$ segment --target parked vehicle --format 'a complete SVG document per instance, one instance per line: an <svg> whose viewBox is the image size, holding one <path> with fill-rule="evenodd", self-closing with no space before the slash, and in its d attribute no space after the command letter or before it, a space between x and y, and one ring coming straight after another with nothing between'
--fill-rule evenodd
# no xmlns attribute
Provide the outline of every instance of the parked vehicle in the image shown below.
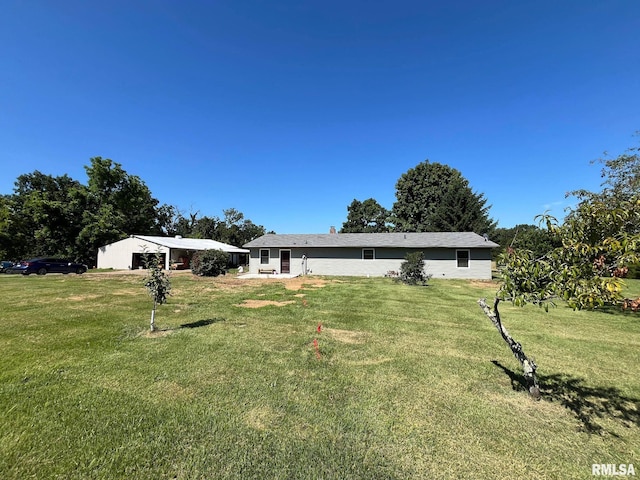
<svg viewBox="0 0 640 480"><path fill-rule="evenodd" d="M72 273L81 274L85 273L88 269L87 265L71 262L67 260L47 257L43 257L21 262L11 268L11 273L21 273L25 275L36 273L39 275L44 275L47 273L61 273L65 274Z"/></svg>
<svg viewBox="0 0 640 480"><path fill-rule="evenodd" d="M12 268L14 264L14 263L10 261L1 261L0 264L0 273L10 273L11 266Z"/></svg>

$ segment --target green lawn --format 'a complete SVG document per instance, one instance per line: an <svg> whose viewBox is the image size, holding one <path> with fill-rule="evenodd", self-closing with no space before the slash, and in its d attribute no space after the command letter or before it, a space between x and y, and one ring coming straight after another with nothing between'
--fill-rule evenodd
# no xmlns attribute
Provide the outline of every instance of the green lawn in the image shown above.
<svg viewBox="0 0 640 480"><path fill-rule="evenodd" d="M535 403L523 389L516 360L475 302L479 297L492 297L497 285L483 282L433 281L429 287L408 287L382 278L308 278L287 284L277 281L197 278L187 274L173 274L170 303L159 307L155 320L161 332L148 334L151 303L138 274L90 274L33 276L5 275L0 277L0 353L0 479L118 479L237 479L496 478L591 478L592 463L633 463L640 476L640 312L574 312L561 305L547 314L535 307L515 308L505 304L500 311L507 328L537 362L544 399ZM630 295L640 295L640 281L629 282Z"/></svg>

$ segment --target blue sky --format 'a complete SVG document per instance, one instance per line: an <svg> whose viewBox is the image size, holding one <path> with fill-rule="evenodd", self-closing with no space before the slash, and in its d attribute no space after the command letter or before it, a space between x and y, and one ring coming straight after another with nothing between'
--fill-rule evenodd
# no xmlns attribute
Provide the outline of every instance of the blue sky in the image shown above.
<svg viewBox="0 0 640 480"><path fill-rule="evenodd" d="M476 192L484 193L492 207L490 213L502 228L533 221L534 216L549 209L560 218L569 202L564 193L578 188L599 189L599 166L589 164L606 150L615 155L638 143L632 134L640 128L640 4L637 0L521 1L260 1L256 0L164 1L4 0L0 6L0 193L11 193L17 176L37 170L50 175L67 174L84 183L91 156L110 158L144 181L158 200L201 215L222 216L222 209L234 207L255 222L279 233L322 233L343 224L351 200L372 198L391 209L399 176L425 159L458 168Z"/></svg>

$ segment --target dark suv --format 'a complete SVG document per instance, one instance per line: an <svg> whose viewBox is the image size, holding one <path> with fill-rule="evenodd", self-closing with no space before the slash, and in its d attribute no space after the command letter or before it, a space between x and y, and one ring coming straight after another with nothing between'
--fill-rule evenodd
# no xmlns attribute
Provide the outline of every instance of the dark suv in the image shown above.
<svg viewBox="0 0 640 480"><path fill-rule="evenodd" d="M1 261L0 264L0 273L5 273L9 272L12 267L13 267L14 263L10 261Z"/></svg>
<svg viewBox="0 0 640 480"><path fill-rule="evenodd" d="M20 262L20 264L14 265L11 269L12 273L21 273L25 275L36 273L40 275L44 275L47 273L61 273L66 274L71 273L82 274L86 272L88 268L86 265L75 263L62 259L43 257Z"/></svg>

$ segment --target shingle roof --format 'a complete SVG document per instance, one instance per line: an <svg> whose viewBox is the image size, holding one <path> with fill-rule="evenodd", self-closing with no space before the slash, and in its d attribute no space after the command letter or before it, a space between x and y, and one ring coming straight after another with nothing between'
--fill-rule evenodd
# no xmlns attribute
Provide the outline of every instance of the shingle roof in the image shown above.
<svg viewBox="0 0 640 480"><path fill-rule="evenodd" d="M209 239L201 239L174 237L149 236L143 235L133 235L133 237L137 238L166 247L175 249L194 250L219 249L229 253L249 253L249 250L244 249Z"/></svg>
<svg viewBox="0 0 640 480"><path fill-rule="evenodd" d="M245 248L266 247L293 247L297 246L308 247L377 247L432 248L495 248L499 245L473 232L426 232L420 233L408 232L406 233L350 233L328 234L266 234L244 245Z"/></svg>

